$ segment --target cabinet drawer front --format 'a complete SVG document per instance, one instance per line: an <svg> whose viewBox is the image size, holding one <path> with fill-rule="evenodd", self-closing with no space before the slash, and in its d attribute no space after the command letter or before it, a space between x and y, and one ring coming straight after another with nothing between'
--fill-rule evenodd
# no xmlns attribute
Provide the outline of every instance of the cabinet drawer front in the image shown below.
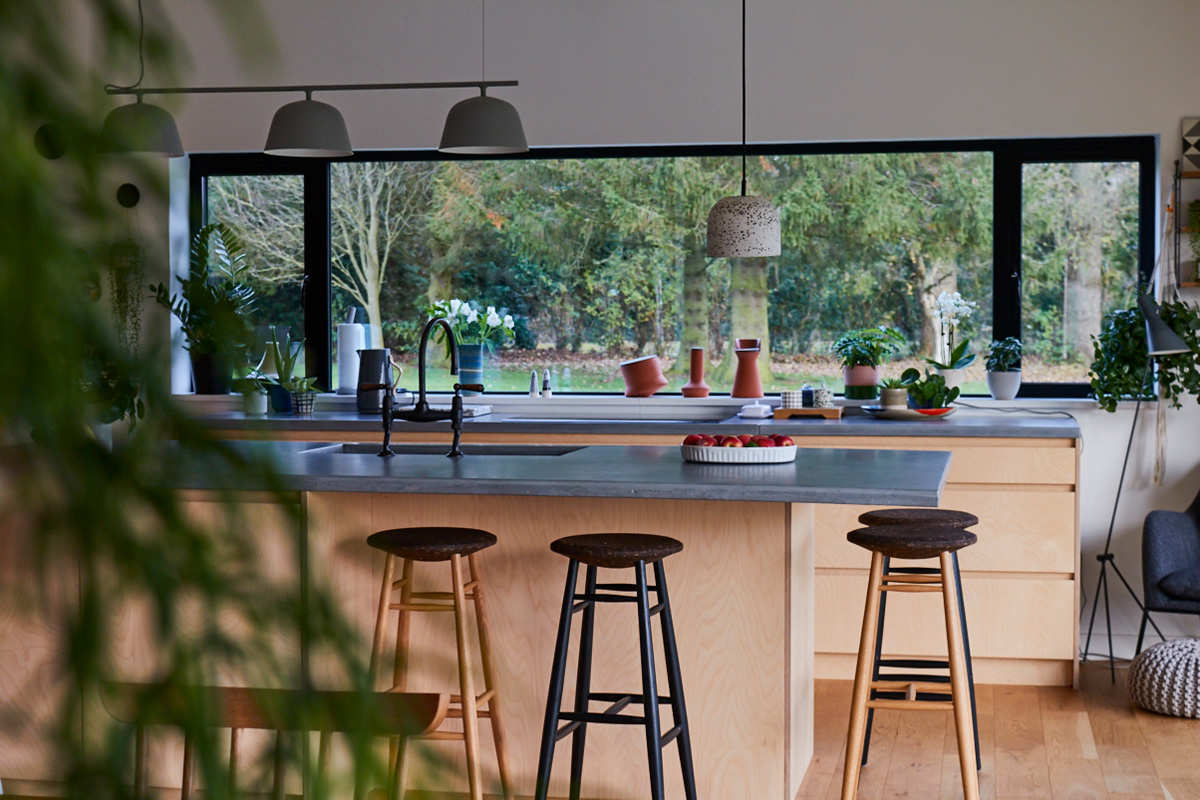
<svg viewBox="0 0 1200 800"><path fill-rule="evenodd" d="M972 578L968 574L964 579L965 603L973 656L999 658L1070 659L1076 656L1074 581L1039 579ZM820 653L853 653L857 651L867 586L867 572L816 575L816 650ZM940 593L916 594L889 593L883 653L888 654L946 657L946 637Z"/></svg>
<svg viewBox="0 0 1200 800"><path fill-rule="evenodd" d="M979 543L960 551L960 567L965 570L997 572L1044 573L1074 573L1076 553L1076 496L1073 492L1017 491L1012 492L961 490L950 487L944 492L941 507L967 511L979 517L981 524L971 529L978 535ZM817 568L869 568L870 552L847 542L846 532L861 527L856 517L872 508L866 506L829 504L815 506L816 564Z"/></svg>

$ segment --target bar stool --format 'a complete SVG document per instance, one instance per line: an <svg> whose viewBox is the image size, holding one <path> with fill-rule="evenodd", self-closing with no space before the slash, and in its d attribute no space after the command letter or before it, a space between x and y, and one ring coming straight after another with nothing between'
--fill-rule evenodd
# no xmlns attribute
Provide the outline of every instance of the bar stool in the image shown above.
<svg viewBox="0 0 1200 800"><path fill-rule="evenodd" d="M417 527L386 530L369 535L367 544L386 553L370 666L371 685L375 687L384 654L386 622L390 611L398 611L396 645L390 691L405 692L407 675L406 665L411 612L454 612L460 694L450 696L451 706L446 718L462 718L463 732L436 731L408 737L399 737L392 748L390 797L397 800L403 797L406 778L405 750L408 739L464 740L471 800L482 800L483 790L480 772L478 718L490 719L501 783L506 800L514 798L509 775L505 731L493 670L484 590L475 553L497 543L496 536L483 530L454 527ZM451 591L414 591L413 563L418 562L450 562ZM476 693L471 667L471 647L468 636L467 599L473 600L484 681L483 692ZM401 578L395 579L396 560L401 561ZM395 590L400 589L400 602L392 602ZM464 556L469 570L469 581L464 577ZM362 796L356 787L356 799Z"/></svg>
<svg viewBox="0 0 1200 800"><path fill-rule="evenodd" d="M865 512L858 517L859 522L868 526L923 524L965 529L979 524L978 517L968 512L942 508L890 508ZM871 680L919 680L948 683L949 679L946 675L913 674L908 672L882 674L882 669L923 670L944 670L948 668L948 662L931 659L882 659L882 636L878 636L876 642ZM982 769L971 652L957 551L952 556L968 682L977 771ZM923 567L892 567L890 558L885 556L883 566L884 574L938 574L938 569ZM861 765L867 765L873 724L874 709L869 709ZM902 697L902 693L871 690L871 699L895 699ZM885 593L880 599L878 629L883 631L887 599ZM918 698L930 700L949 700L945 694L934 694Z"/></svg>
<svg viewBox="0 0 1200 800"><path fill-rule="evenodd" d="M570 800L579 799L587 724L636 724L645 726L652 799L663 800L664 790L662 748L676 740L687 800L696 800L690 737L672 617L662 559L683 550L683 543L671 538L649 534L607 533L572 536L553 541L551 550L569 559L543 730L535 798L541 800L547 797L555 744L570 733L572 737ZM642 690L638 693L591 692L591 669L595 603L636 602L638 609ZM578 612L583 611L573 711L562 711L561 706L572 618ZM669 696L658 696L650 619L660 613ZM635 584L597 582L597 569L634 569ZM670 705L674 724L664 735L661 728L659 704ZM577 593L578 564L586 564L585 592ZM630 704L643 706L642 717L619 713ZM606 709L597 713L590 710L591 700L610 703ZM655 585L647 586L646 563L653 563ZM657 603L650 605L649 592L656 593ZM568 721L560 728L560 720Z"/></svg>
<svg viewBox="0 0 1200 800"><path fill-rule="evenodd" d="M942 593L948 649L949 687L955 719L964 795L968 800L979 798L977 769L972 769L970 703L956 575L952 556L956 551L977 542L975 534L958 527L910 524L869 527L850 532L846 537L850 542L871 551L872 557L853 693L842 792L842 800L853 800L857 792L868 711L875 708L937 710L944 709L944 702L922 698L918 695L945 694L948 687L942 683L916 679L874 680L873 659L882 635L879 625L879 608L885 591ZM922 559L939 558L939 570L934 574L885 571L884 559ZM903 699L870 698L872 689L903 693Z"/></svg>

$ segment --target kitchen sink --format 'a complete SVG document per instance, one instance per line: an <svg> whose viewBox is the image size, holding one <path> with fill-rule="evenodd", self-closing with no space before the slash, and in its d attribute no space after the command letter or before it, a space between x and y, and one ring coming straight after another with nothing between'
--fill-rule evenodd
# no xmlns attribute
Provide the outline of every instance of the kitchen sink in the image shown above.
<svg viewBox="0 0 1200 800"><path fill-rule="evenodd" d="M481 455L522 456L560 456L582 449L583 445L548 445L493 443L465 443L460 446L464 455L473 456ZM380 444L362 443L345 443L320 446L303 451L307 454L377 454L380 449ZM434 455L445 456L450 448L449 443L392 443L391 450L398 455Z"/></svg>

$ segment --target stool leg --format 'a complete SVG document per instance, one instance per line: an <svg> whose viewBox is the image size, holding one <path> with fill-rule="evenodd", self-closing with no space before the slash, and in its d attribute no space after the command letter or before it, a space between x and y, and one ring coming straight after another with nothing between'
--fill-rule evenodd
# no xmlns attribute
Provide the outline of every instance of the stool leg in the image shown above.
<svg viewBox="0 0 1200 800"><path fill-rule="evenodd" d="M385 557L382 586L380 590L369 671L370 683L372 690L378 689L377 682L385 644L385 637L386 623L391 602L395 557L388 553Z"/></svg>
<svg viewBox="0 0 1200 800"><path fill-rule="evenodd" d="M865 732L865 724L872 672L872 660L879 631L877 627L881 579L883 568L883 555L873 551L869 577L853 692L843 779L842 800L852 800L856 797L861 765L861 757Z"/></svg>
<svg viewBox="0 0 1200 800"><path fill-rule="evenodd" d="M1135 650L1135 655L1139 654L1141 651L1148 619L1149 613L1148 609L1143 609L1143 614L1139 628L1139 632Z"/></svg>
<svg viewBox="0 0 1200 800"><path fill-rule="evenodd" d="M407 660L412 611L398 610L395 658L393 662L393 686L398 691L402 692L406 689L407 673ZM401 578L402 582L400 602L404 604L412 603L414 562L407 559L402 559Z"/></svg>
<svg viewBox="0 0 1200 800"><path fill-rule="evenodd" d="M640 561L634 566L636 579L644 711L652 800L663 800L665 791L664 786L662 751L657 689L645 568L645 561Z"/></svg>
<svg viewBox="0 0 1200 800"><path fill-rule="evenodd" d="M482 789L479 765L478 740L478 724L474 683L472 674L464 586L465 582L461 555L450 556L453 584L454 610L458 655L462 713L468 777L471 800L482 800Z"/></svg>
<svg viewBox="0 0 1200 800"><path fill-rule="evenodd" d="M501 785L505 800L513 800L514 796L508 766L507 740L502 713L500 695L496 685L495 675L492 663L492 652L483 583L475 553L467 556L471 580L476 583L472 593L475 608L481 658L485 685L484 690L492 690L493 694L488 703L488 710L493 736Z"/></svg>
<svg viewBox="0 0 1200 800"><path fill-rule="evenodd" d="M578 713L586 713L590 707L589 701L595 609L595 603L591 602L583 611L578 659L574 709ZM579 800L580 796L587 723L581 721L572 735L571 773L570 782L570 800ZM588 565L586 570L585 585L585 593L594 595L596 588L598 567Z"/></svg>
<svg viewBox="0 0 1200 800"><path fill-rule="evenodd" d="M535 791L535 800L546 800L557 733L561 703L574 598L577 581L578 562L572 558L568 563L567 575L549 686Z"/></svg>
<svg viewBox="0 0 1200 800"><path fill-rule="evenodd" d="M694 769L690 741L690 731L687 717L679 659L665 575L665 569L661 560L653 564L659 600L664 607L660 618L664 644L664 652L668 673L668 686L670 694L674 724L681 729L677 739L677 747L682 769L685 794L686 800L696 800Z"/></svg>
<svg viewBox="0 0 1200 800"><path fill-rule="evenodd" d="M942 553L939 558L940 564L950 670L952 696L965 800L977 800L979 795L977 770L971 768L975 761L972 757L970 706L970 695L966 679L966 668L962 643L963 634L957 599L957 582L951 553Z"/></svg>
<svg viewBox="0 0 1200 800"><path fill-rule="evenodd" d="M877 629L880 633L876 637L876 643L873 657L872 676L872 681L879 681L881 676L882 644L882 632L885 628L885 621L887 598L887 592L881 592L880 596ZM874 709L868 707L861 765L866 766L868 761L873 722ZM882 576L886 576L889 572L890 566L890 557L884 557L882 572ZM876 690L871 690L869 699L874 700L877 696Z"/></svg>
<svg viewBox="0 0 1200 800"><path fill-rule="evenodd" d="M970 696L970 708L976 757L976 770L982 770L981 755L979 739L975 686L973 676L973 670L969 636L957 550L952 555L957 598L963 639L962 638L966 665L966 673Z"/></svg>

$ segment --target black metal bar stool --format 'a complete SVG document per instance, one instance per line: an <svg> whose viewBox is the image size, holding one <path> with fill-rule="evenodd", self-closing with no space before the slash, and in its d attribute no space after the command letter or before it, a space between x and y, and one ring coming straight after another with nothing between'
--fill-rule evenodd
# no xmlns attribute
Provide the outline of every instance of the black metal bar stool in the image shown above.
<svg viewBox="0 0 1200 800"><path fill-rule="evenodd" d="M937 508L893 508L875 510L861 514L857 520L870 527L915 524L935 525L964 529L972 527L980 523L978 517L968 512ZM934 659L882 659L882 634L877 639L871 680L918 680L949 683L949 676L938 674L916 674L911 672L883 673L883 669L918 670L948 670L948 662ZM982 769L970 642L957 551L952 556L968 682L977 771ZM926 567L892 567L890 558L885 556L883 566L884 574L937 574L939 569ZM867 765L873 724L874 708L868 710L862 766ZM887 594L880 596L878 629L883 631L887 602ZM871 690L871 699L899 699L902 693ZM949 700L945 694L922 694L918 699L933 700Z"/></svg>
<svg viewBox="0 0 1200 800"><path fill-rule="evenodd" d="M506 800L514 798L509 775L505 730L492 662L484 590L475 554L497 543L495 535L478 529L451 527L412 527L377 532L368 537L367 544L387 554L377 614L370 668L372 687L376 685L384 654L386 621L391 611L398 611L396 643L390 691L404 692L407 678L407 651L411 612L450 612L454 613L460 694L450 696L451 708L446 717L462 719L463 732L437 730L410 737L400 737L392 749L389 797L398 800L404 796L406 776L405 752L407 739L464 740L471 800L482 800L483 790L480 772L478 719L490 719L502 789ZM414 591L413 581L414 562L449 562L453 591ZM472 671L466 601L471 600L475 609L484 685L477 693ZM401 560L401 578L395 579L396 561ZM397 588L400 592L400 602L392 602ZM356 786L356 798L361 796L361 787ZM464 559L470 574L465 575Z"/></svg>
<svg viewBox="0 0 1200 800"><path fill-rule="evenodd" d="M971 769L976 760L972 755L970 694L967 680L957 576L952 557L956 551L977 542L975 534L960 528L946 526L906 524L862 528L848 533L847 540L872 552L870 574L852 700L842 791L842 800L855 800L861 770L867 715L874 708L932 710L945 709L944 701L927 699L921 695L944 695L949 691L954 713L964 793L967 800L978 800L978 769ZM882 599L890 590L908 593L938 592L942 594L948 651L949 685L915 676L908 679L874 678L882 634L879 611ZM884 569L885 559L924 559L939 558L939 569L934 573L916 573ZM871 697L872 690L900 694L900 697Z"/></svg>
<svg viewBox="0 0 1200 800"><path fill-rule="evenodd" d="M587 725L591 723L645 725L652 799L663 800L664 788L662 748L676 740L687 800L696 798L690 738L674 630L662 559L683 550L682 543L672 538L645 534L610 533L573 536L553 541L550 549L570 559L557 637L540 752L536 792L537 800L546 799L556 741L572 734L570 800L579 800ZM591 692L592 645L596 603L633 602L638 608L642 685L641 693ZM574 709L566 712L561 709L572 616L583 611ZM660 615L669 696L658 696L650 620L656 613ZM635 584L597 582L598 568L635 570ZM658 705L669 704L674 725L663 734ZM584 593L577 593L578 564L587 565ZM619 713L628 706L640 704L644 708L641 716ZM646 563L653 563L655 584L647 586ZM604 711L591 711L592 700L609 703ZM658 601L651 606L648 593L655 592Z"/></svg>

